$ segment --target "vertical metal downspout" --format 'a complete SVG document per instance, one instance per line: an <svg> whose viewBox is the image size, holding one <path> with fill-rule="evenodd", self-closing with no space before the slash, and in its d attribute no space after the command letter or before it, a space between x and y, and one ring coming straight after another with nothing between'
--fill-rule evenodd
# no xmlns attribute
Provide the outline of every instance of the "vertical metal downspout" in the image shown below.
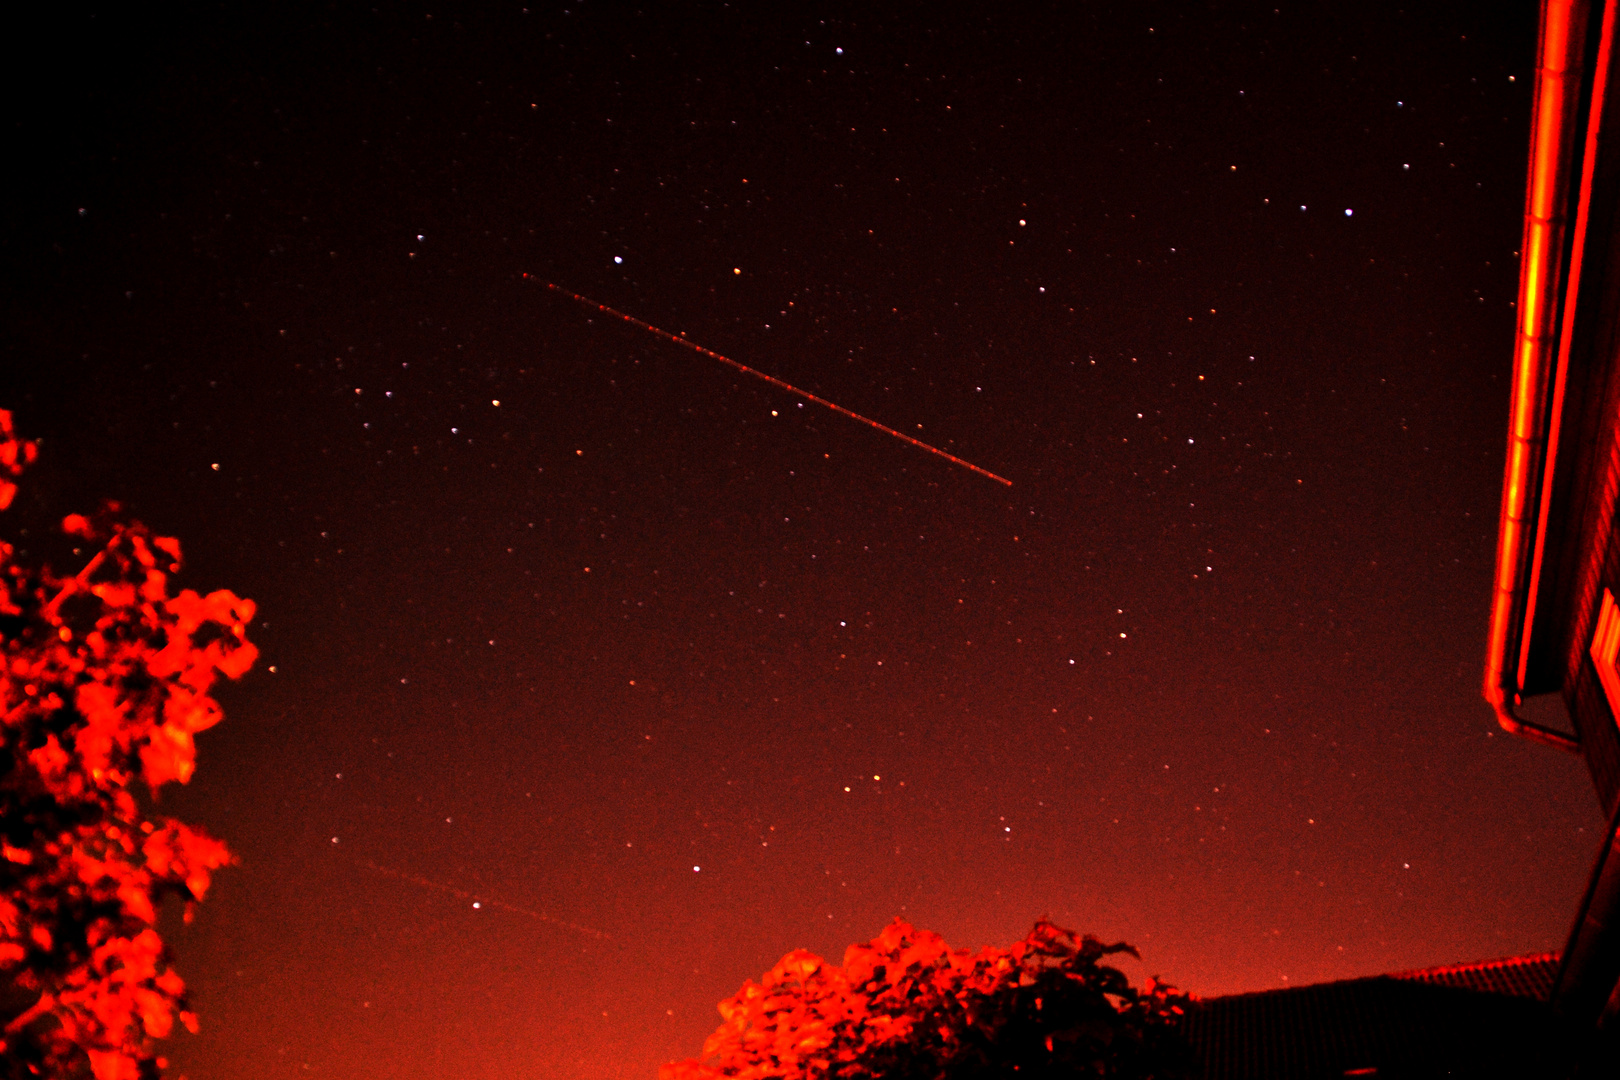
<svg viewBox="0 0 1620 1080"><path fill-rule="evenodd" d="M1521 268L1509 442L1500 519L1484 691L1503 729L1566 751L1579 752L1579 742L1565 734L1517 717L1512 710L1520 701L1521 665L1515 661L1524 653L1534 612L1528 600L1536 585L1527 580L1534 546L1533 516L1539 517L1540 493L1551 467L1546 450L1559 314L1559 298L1568 198L1577 125L1574 114L1579 95L1588 4L1582 0L1544 0L1543 4Z"/></svg>
<svg viewBox="0 0 1620 1080"><path fill-rule="evenodd" d="M1575 207L1573 235L1568 245L1569 257L1559 340L1548 420L1539 507L1528 579L1516 674L1517 686L1526 687L1532 642L1533 624L1538 606L1558 456L1576 322L1583 310L1579 302L1600 144L1604 134L1603 123L1616 20L1616 3L1604 3L1602 21L1595 48L1587 44L1586 53L1596 52L1590 75L1589 101Z"/></svg>

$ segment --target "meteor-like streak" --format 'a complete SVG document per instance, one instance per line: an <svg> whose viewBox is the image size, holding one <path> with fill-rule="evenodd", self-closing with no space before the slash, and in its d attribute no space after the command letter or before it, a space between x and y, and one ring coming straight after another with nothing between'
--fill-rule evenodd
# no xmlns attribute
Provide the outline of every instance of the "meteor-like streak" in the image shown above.
<svg viewBox="0 0 1620 1080"><path fill-rule="evenodd" d="M598 930L542 913L478 895L452 886L380 865L370 860L362 860L359 865L374 872L408 883L442 892L473 903L475 907L485 907L499 909L556 925L602 940L612 940L611 936Z"/></svg>
<svg viewBox="0 0 1620 1080"><path fill-rule="evenodd" d="M759 379L951 462L1006 486L1013 486L1011 481L963 459L758 370L706 348L680 335L664 330L632 316L546 281L545 286L550 290L676 344L718 361L743 373Z"/></svg>

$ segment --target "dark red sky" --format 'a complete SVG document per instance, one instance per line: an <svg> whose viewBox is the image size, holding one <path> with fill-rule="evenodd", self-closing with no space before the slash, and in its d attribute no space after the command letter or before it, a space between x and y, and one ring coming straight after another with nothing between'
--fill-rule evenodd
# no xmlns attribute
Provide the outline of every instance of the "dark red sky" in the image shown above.
<svg viewBox="0 0 1620 1080"><path fill-rule="evenodd" d="M1534 5L1409 16L1392 7L1152 6L1099 16L1065 5L886 5L683 5L679 15L612 4L450 7L292 6L43 12L8 36L3 405L43 444L43 462L6 530L115 496L187 546L190 587L230 587L260 602L262 666L225 696L229 720L202 739L198 777L164 806L226 837L243 858L174 945L205 1025L171 1054L191 1077L650 1078L660 1061L697 1052L722 997L798 945L836 956L899 914L967 946L1013 941L1039 916L1139 945L1149 971L1207 995L1560 947L1602 825L1580 762L1497 733L1478 692L1501 466L1535 28ZM523 273L585 293L954 452L1013 481L1009 490L545 292Z"/></svg>

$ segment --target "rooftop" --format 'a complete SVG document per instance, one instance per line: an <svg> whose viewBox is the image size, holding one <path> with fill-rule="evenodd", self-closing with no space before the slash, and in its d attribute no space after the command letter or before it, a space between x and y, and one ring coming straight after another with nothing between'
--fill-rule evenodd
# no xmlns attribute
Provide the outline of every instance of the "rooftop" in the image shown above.
<svg viewBox="0 0 1620 1080"><path fill-rule="evenodd" d="M1185 1029L1209 1080L1331 1080L1348 1077L1477 1077L1558 1075L1571 1041L1547 1002L1560 956L1545 953L1209 999L1190 1015Z"/></svg>

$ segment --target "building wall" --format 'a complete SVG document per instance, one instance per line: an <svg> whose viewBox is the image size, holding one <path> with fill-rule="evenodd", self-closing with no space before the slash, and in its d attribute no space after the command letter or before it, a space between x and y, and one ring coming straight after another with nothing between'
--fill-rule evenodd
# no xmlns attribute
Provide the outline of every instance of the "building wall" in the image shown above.
<svg viewBox="0 0 1620 1080"><path fill-rule="evenodd" d="M1620 731L1588 652L1604 587L1620 598L1620 544L1616 516L1620 503L1620 308L1620 139L1601 140L1589 199L1578 295L1568 338L1565 400L1555 470L1544 573L1553 575L1548 601L1537 614L1537 634L1557 647L1559 683L1582 742L1582 749L1605 814L1612 812L1620 795ZM1620 94L1607 94L1601 126L1605 131L1620 130Z"/></svg>

